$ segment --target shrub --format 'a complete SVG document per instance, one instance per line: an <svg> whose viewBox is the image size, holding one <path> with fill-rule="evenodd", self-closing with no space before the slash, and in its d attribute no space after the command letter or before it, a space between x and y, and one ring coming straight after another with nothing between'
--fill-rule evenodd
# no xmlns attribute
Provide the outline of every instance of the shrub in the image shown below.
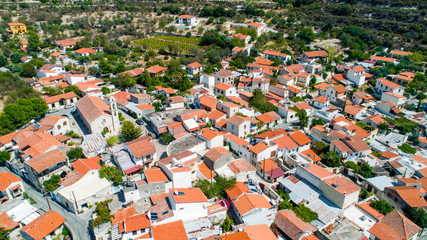
<svg viewBox="0 0 427 240"><path fill-rule="evenodd" d="M411 154L415 154L417 151L417 149L412 147L407 143L403 143L402 145L398 147L399 149L405 153Z"/></svg>
<svg viewBox="0 0 427 240"><path fill-rule="evenodd" d="M318 214L307 207L303 204L301 204L299 205L293 209L293 210L297 216L305 222L311 222L318 218Z"/></svg>
<svg viewBox="0 0 427 240"><path fill-rule="evenodd" d="M382 200L379 200L375 201L370 204L371 207L377 210L381 213L385 215L388 213L392 212L394 209L391 205L384 200L380 199Z"/></svg>

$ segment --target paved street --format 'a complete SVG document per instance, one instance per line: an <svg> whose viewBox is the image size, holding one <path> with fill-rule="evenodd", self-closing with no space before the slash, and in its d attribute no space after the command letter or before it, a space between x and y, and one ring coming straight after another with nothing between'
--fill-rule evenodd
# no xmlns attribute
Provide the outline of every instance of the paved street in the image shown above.
<svg viewBox="0 0 427 240"><path fill-rule="evenodd" d="M60 215L64 217L66 221L66 225L69 229L72 235L74 240L88 240L92 239L89 230L88 219L85 220L77 216L73 213L66 210L61 206L50 198L49 199L50 205L53 210L57 211ZM40 192L24 181L24 186L25 190L32 199L36 202L35 207L39 208L45 211L49 211L49 207L46 199ZM0 172L10 171L5 167L0 167Z"/></svg>

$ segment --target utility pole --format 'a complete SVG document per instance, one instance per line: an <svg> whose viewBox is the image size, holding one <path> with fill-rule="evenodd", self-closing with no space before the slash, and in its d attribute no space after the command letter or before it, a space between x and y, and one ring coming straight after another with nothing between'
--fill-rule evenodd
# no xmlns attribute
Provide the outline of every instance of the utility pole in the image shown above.
<svg viewBox="0 0 427 240"><path fill-rule="evenodd" d="M38 182L42 193L46 199L49 209L50 210L52 210L51 207L47 194L46 190L45 190L43 185L41 183L39 178L37 178L37 180Z"/></svg>

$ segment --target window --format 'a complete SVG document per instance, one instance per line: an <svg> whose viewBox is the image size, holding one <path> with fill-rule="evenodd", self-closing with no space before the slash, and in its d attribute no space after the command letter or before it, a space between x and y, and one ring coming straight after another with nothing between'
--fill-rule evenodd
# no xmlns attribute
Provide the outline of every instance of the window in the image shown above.
<svg viewBox="0 0 427 240"><path fill-rule="evenodd" d="M132 233L133 235L137 235L137 231L133 231Z"/></svg>

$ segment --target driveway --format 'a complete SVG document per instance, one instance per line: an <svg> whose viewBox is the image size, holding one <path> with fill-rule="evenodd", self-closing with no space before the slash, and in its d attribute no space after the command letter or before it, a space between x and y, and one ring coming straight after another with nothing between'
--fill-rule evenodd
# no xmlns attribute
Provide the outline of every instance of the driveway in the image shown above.
<svg viewBox="0 0 427 240"><path fill-rule="evenodd" d="M91 229L89 232L89 223L88 225L89 220L86 214L86 219L83 219L73 213L68 211L56 202L49 197L49 201L51 209L56 211L66 220L65 224L70 231L74 239L79 240L86 240L95 239L91 237ZM34 206L45 211L50 210L48 203L45 197L36 189L24 181L23 183L25 190L32 199L36 202ZM0 171L3 172L7 171L10 172L6 167L0 167Z"/></svg>

